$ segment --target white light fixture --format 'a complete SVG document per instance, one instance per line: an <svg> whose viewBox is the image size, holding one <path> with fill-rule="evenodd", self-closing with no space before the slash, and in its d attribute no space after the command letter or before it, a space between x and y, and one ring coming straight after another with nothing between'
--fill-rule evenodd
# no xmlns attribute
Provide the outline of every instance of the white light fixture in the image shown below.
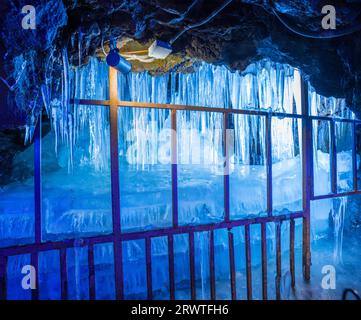
<svg viewBox="0 0 361 320"><path fill-rule="evenodd" d="M172 51L171 45L169 43L158 40L155 40L151 46L149 47L148 52L149 57L151 57L157 59L163 59L167 58Z"/></svg>

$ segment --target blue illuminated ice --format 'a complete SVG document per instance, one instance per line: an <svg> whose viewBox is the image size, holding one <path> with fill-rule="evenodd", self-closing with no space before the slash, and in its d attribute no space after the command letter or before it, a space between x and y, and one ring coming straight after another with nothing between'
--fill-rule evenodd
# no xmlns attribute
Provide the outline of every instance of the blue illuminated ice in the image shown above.
<svg viewBox="0 0 361 320"><path fill-rule="evenodd" d="M107 107L78 105L69 103L70 96L83 99L108 99L108 70L106 64L93 58L82 68L70 69L65 52L61 99L53 99L48 105L52 128L50 133L42 139L42 187L43 239L48 240L112 233L110 166L110 144L109 111ZM243 72L231 72L225 67L202 63L189 74L173 73L155 76L145 73L118 74L119 99L129 101L181 104L222 108L266 110L301 114L300 72L292 67L267 61L261 61L251 65ZM157 110L118 108L121 221L124 232L172 226L172 204L170 160L170 112L164 109ZM222 164L222 114L184 111L177 111L179 220L181 224L197 224L221 221L224 215ZM267 207L266 179L266 126L265 117L234 115L230 124L234 131L234 151L230 159L230 211L232 219L265 215ZM302 194L301 121L282 118L272 118L273 204L274 214L302 210ZM13 183L1 188L0 211L0 234L4 246L10 243L21 243L31 240L34 226L33 217L33 180L29 179L22 183ZM126 297L146 297L145 250L144 241L130 241L123 244L125 281ZM329 200L320 205L314 204L317 213L313 227L313 237L317 238L325 232L330 213L335 223L335 259L341 262L343 219L346 203L336 204ZM329 193L330 178L329 149L316 138L323 129L314 121L315 194ZM152 240L153 288L160 298L166 296L168 275L166 269L168 246L166 237ZM206 299L209 295L209 264L208 233L196 234L196 258L197 296ZM189 278L188 243L185 235L180 235L175 242L176 282L179 297L188 298ZM327 111L334 116L353 117L342 99L320 97L310 88L310 104L312 114L322 114ZM87 298L84 292L86 256L76 247L69 263L74 298ZM101 265L99 275L106 281L102 285L102 297L113 297L111 278L112 253L110 247L100 246L97 252L96 264ZM345 144L338 152L338 188L348 190L352 184L350 169L352 165L351 148ZM227 230L222 230L216 236L216 253L219 257L216 274L217 279L229 279L229 266L225 253L228 249ZM253 264L260 267L260 232L257 228L252 231ZM242 252L244 245L243 230L233 230L237 252ZM274 226L269 224L267 232L270 243L267 249L270 256L274 256ZM17 161L33 161L33 148L17 155ZM346 125L338 128L338 140L349 134ZM244 277L244 266L238 266L237 277ZM230 298L225 288L220 294L222 298ZM281 246L285 253L288 246ZM297 231L302 227L297 222Z"/></svg>

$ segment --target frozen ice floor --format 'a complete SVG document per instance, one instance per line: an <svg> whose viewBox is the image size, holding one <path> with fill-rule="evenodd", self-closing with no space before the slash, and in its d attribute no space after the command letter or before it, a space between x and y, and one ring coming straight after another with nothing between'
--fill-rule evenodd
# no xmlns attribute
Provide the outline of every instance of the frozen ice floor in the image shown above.
<svg viewBox="0 0 361 320"><path fill-rule="evenodd" d="M102 173L89 169L86 165L75 168L72 174L68 174L66 168L48 165L43 168L42 181L42 205L43 239L58 239L108 233L112 232L111 207L111 184L109 172ZM124 232L172 226L172 209L171 176L170 165L156 165L140 168L120 164L120 195L122 228ZM220 169L214 166L194 166L178 165L179 223L184 224L208 223L222 220L224 212L223 193L223 176ZM32 239L34 228L34 183L32 177L20 183L16 182L3 187L0 192L0 232L1 246L23 243ZM236 219L266 214L266 167L262 166L237 165L233 167L230 177L230 210L231 218ZM301 211L302 179L301 160L296 157L273 164L273 206L275 214L293 211ZM319 167L315 172L316 194L327 194L329 182L328 164ZM348 187L352 184L351 172L347 171L351 166L351 156L345 153L338 157L338 167L343 176L339 183ZM327 220L327 216L321 218Z"/></svg>
<svg viewBox="0 0 361 320"><path fill-rule="evenodd" d="M112 233L110 174L89 170L86 166L77 168L72 174L68 175L65 168L46 165L43 170L42 182L43 216L43 241ZM127 232L171 226L172 209L171 200L171 177L170 166L162 165L138 168L120 164L121 199L121 213L123 232ZM333 264L334 241L323 238L313 244L312 283L308 285L303 283L301 265L301 239L302 221L296 221L296 269L297 285L295 293L289 287L289 236L288 223L282 224L282 298L287 299L305 299L340 298L343 288L349 286L356 288L360 283L356 267L361 259L357 251L357 240L350 243L344 241L344 264L337 264L337 289L324 291L320 286L323 264ZM179 216L181 224L195 224L221 221L223 217L223 177L215 167L200 167L180 165L178 174L179 200ZM2 188L0 202L0 224L1 246L31 242L34 228L33 213L33 179L29 178L21 184L15 183ZM237 165L230 176L231 200L231 217L236 219L265 214L266 206L266 174L264 166L243 166ZM275 214L301 210L301 166L299 156L273 164L274 205ZM146 269L144 240L123 242L124 289L126 298L146 299ZM67 252L69 299L88 299L87 247L78 247ZM111 244L95 246L96 296L100 299L114 299L114 276L113 249ZM157 238L152 240L153 297L159 299L169 298L167 238ZM227 230L220 230L215 233L216 291L218 299L231 299ZM60 299L59 251L40 254L40 290L42 299ZM195 238L196 290L198 299L210 299L209 275L209 234L200 232ZM188 241L186 235L175 236L175 255L176 299L190 299L189 278L189 260ZM233 231L235 236L237 298L245 299L247 295L246 288L244 230L236 227ZM259 226L251 226L253 299L262 299L261 276L261 247ZM21 266L30 263L29 255L9 258L8 274L9 299L29 298L29 293L19 289L21 281ZM267 239L269 298L275 299L275 249L274 224L268 224ZM314 222L316 232L324 232L331 204L323 203L317 210L317 218ZM328 183L328 171L321 166L317 173L322 186ZM342 183L347 185L352 179L346 171ZM338 168L348 167L347 159Z"/></svg>
<svg viewBox="0 0 361 320"><path fill-rule="evenodd" d="M91 172L85 168L79 168L69 175L63 170L56 170L50 174L43 173L42 182L43 238L52 240L69 237L109 233L112 231L110 174ZM171 179L170 166L153 166L147 170L139 171L135 168L120 166L120 194L122 227L124 232L171 226L172 220ZM179 220L181 224L194 224L221 221L224 213L223 194L223 175L212 172L214 168L179 166L178 179L179 209ZM30 238L33 232L33 181L30 179L21 184L16 183L3 187L0 202L0 233L2 246L8 245L12 241L16 244ZM266 208L266 174L264 166L238 166L230 177L230 193L231 217L235 219L265 214ZM274 165L274 209L279 212L286 210L295 211L301 210L301 174L299 157ZM287 165L287 170L282 169Z"/></svg>
<svg viewBox="0 0 361 320"><path fill-rule="evenodd" d="M356 244L361 239L351 238L347 241L347 248L344 252L344 263L339 265L334 264L333 257L332 239L324 239L313 243L313 252L311 279L311 283L305 283L302 278L301 263L301 247L296 247L296 290L291 289L289 285L289 258L287 250L283 252L282 266L281 299L315 299L319 300L330 299L341 299L342 293L345 288L354 288L360 292L361 286L361 278L359 268L360 254ZM86 262L86 248L79 248L68 251L68 257L69 299L88 299L88 272ZM114 299L114 267L109 258L112 252L110 245L106 245L95 250L96 295L97 299ZM42 299L60 299L59 259L55 252L50 252L40 258L40 290ZM146 299L147 294L145 282L145 260L139 257L125 263L125 299ZM153 299L169 299L167 260L166 256L153 256ZM224 246L221 250L219 245L216 249L216 293L217 299L231 299L231 294L229 277L227 265L220 266L220 257L229 254ZM25 291L20 289L19 283L22 279L18 276L21 265L29 263L27 255L20 258L10 259L8 272L10 276L8 298L13 299L29 299L30 295ZM210 292L207 254L196 256L196 287L197 299L210 299ZM236 256L236 277L237 299L245 300L247 296L246 285L246 278L242 248L243 244L239 244L235 246ZM188 264L186 260L187 252L176 254L176 268L180 266L179 261L184 262L183 278L176 282L176 299L190 299L190 290L187 270ZM256 262L252 265L252 283L253 299L260 300L262 296L261 277L261 268L257 252L261 249L254 242L251 249ZM268 299L275 299L275 255L271 249L268 253ZM336 275L336 289L323 289L321 285L323 276L322 271L323 265L335 265ZM154 281L157 274L158 281Z"/></svg>

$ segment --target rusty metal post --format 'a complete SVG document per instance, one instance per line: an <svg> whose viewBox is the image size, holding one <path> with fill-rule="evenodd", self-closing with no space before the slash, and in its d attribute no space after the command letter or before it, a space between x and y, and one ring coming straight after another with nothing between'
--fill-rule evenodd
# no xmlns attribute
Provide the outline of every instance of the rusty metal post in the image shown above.
<svg viewBox="0 0 361 320"><path fill-rule="evenodd" d="M91 300L95 300L96 298L95 278L95 273L94 254L94 248L93 244L89 244L88 247L88 264L89 280L88 278L89 284L89 299Z"/></svg>
<svg viewBox="0 0 361 320"><path fill-rule="evenodd" d="M41 205L42 198L41 191L41 141L42 131L42 123L41 116L40 114L36 128L34 134L34 189L35 199L34 197L35 205L35 243L41 243L41 234L42 230L41 223L41 210L42 212Z"/></svg>
<svg viewBox="0 0 361 320"><path fill-rule="evenodd" d="M195 233L191 232L189 234L189 256L190 278L191 296L191 300L196 300L196 288L195 269L195 257L194 238L194 234Z"/></svg>
<svg viewBox="0 0 361 320"><path fill-rule="evenodd" d="M42 124L41 113L40 115L35 129L34 136L34 204L35 202L34 211L34 231L35 235L34 238L35 245L39 245L41 242L42 224L41 217L42 211L41 204L42 200L41 185L41 144L42 128ZM39 300L39 273L38 252L33 252L31 255L31 265L35 268L36 274L35 280L36 284L36 289L31 291L32 300Z"/></svg>
<svg viewBox="0 0 361 320"><path fill-rule="evenodd" d="M304 280L309 281L310 279L311 254L310 247L310 204L313 187L313 166L312 125L312 121L309 115L308 92L308 84L306 80L302 78L301 85L302 119L302 151L303 189L303 264L303 272Z"/></svg>
<svg viewBox="0 0 361 320"><path fill-rule="evenodd" d="M273 208L273 204L272 173L272 119L272 115L270 112L267 116L266 121L266 157L267 179L267 210L268 216L272 216Z"/></svg>
<svg viewBox="0 0 361 320"><path fill-rule="evenodd" d="M175 285L174 266L174 242L173 235L169 234L168 237L168 258L169 278L169 286L170 296L170 300L175 300Z"/></svg>
<svg viewBox="0 0 361 320"><path fill-rule="evenodd" d="M171 137L171 164L172 172L171 170L172 188L172 217L173 227L177 227L179 223L178 218L178 172L177 149L177 112L174 108L171 112L171 126L172 130Z"/></svg>
<svg viewBox="0 0 361 320"><path fill-rule="evenodd" d="M268 298L267 285L268 287L267 272L267 229L266 231L267 224L262 222L261 227L261 237L262 245L261 243L262 259L262 296L263 300L267 300Z"/></svg>
<svg viewBox="0 0 361 320"><path fill-rule="evenodd" d="M233 229L228 229L228 234L229 250L229 254L230 272L231 290L231 294L232 300L236 300L237 299L236 288L236 278L235 261L234 244L234 240Z"/></svg>
<svg viewBox="0 0 361 320"><path fill-rule="evenodd" d="M357 135L356 124L354 121L352 124L352 144L353 142L352 149L352 162L353 182L353 189L356 193L358 189L357 172Z"/></svg>
<svg viewBox="0 0 361 320"><path fill-rule="evenodd" d="M252 288L252 273L251 256L251 252L250 233L250 225L246 223L245 228L245 236L246 256L246 263L247 291L247 297L248 301L253 299Z"/></svg>
<svg viewBox="0 0 361 320"><path fill-rule="evenodd" d="M118 138L118 81L117 77L118 75L116 69L109 67L109 88L110 110L110 143L111 165L111 181L112 203L112 217L114 240L114 259L115 275L116 299L120 300L123 299L124 294L123 289L123 271L122 258L121 231L120 204L119 175Z"/></svg>
<svg viewBox="0 0 361 320"><path fill-rule="evenodd" d="M277 222L276 225L276 299L279 300L281 299L281 274L282 270L281 265L281 222Z"/></svg>
<svg viewBox="0 0 361 320"><path fill-rule="evenodd" d="M295 286L295 223L294 219L291 219L290 222L290 265L291 281L291 285L294 290Z"/></svg>
<svg viewBox="0 0 361 320"><path fill-rule="evenodd" d="M7 256L0 256L0 300L6 300L7 294Z"/></svg>
<svg viewBox="0 0 361 320"><path fill-rule="evenodd" d="M227 222L231 221L230 220L230 187L229 176L230 172L229 167L230 163L229 159L230 155L230 147L229 143L234 141L229 141L229 133L228 131L230 119L230 114L224 112L223 117L223 143L224 175L224 220Z"/></svg>
<svg viewBox="0 0 361 320"><path fill-rule="evenodd" d="M333 194L337 194L337 149L336 144L335 127L336 125L334 120L332 119L330 122L330 162L331 182L331 190Z"/></svg>
<svg viewBox="0 0 361 320"><path fill-rule="evenodd" d="M151 238L149 237L148 236L145 240L146 261L146 268L147 288L147 298L148 300L152 300L153 298L152 271L152 267L151 248Z"/></svg>
<svg viewBox="0 0 361 320"><path fill-rule="evenodd" d="M67 250L66 248L62 248L61 250L60 248L60 269L61 293L61 300L67 300L68 298L68 290L67 271Z"/></svg>
<svg viewBox="0 0 361 320"><path fill-rule="evenodd" d="M215 259L214 240L214 231L210 229L209 251L210 249L210 288L211 300L215 300L216 298L216 286L215 267Z"/></svg>
<svg viewBox="0 0 361 320"><path fill-rule="evenodd" d="M31 299L34 300L38 300L39 298L39 259L38 252L32 252L31 255L30 260L31 258L31 265L34 267L35 271L35 289L31 290Z"/></svg>

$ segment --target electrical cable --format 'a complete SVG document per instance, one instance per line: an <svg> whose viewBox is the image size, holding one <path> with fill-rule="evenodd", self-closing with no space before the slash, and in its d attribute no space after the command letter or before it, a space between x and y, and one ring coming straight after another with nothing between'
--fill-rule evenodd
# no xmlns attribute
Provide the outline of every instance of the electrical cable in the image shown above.
<svg viewBox="0 0 361 320"><path fill-rule="evenodd" d="M351 27L345 30L329 31L331 32L321 35L315 31L306 31L297 26L292 26L287 22L285 18L280 15L274 7L274 3L273 0L270 0L269 3L272 11L279 21L289 30L294 33L307 38L318 39L331 39L349 35L356 32L361 30L361 24L354 26Z"/></svg>
<svg viewBox="0 0 361 320"><path fill-rule="evenodd" d="M211 20L212 19L226 7L234 0L228 0L224 3L217 9L213 12L212 12L210 16L199 22L188 26L180 32L171 40L169 42L171 45L180 37L186 32L190 30L201 26L205 24Z"/></svg>
<svg viewBox="0 0 361 320"><path fill-rule="evenodd" d="M361 300L361 299L357 291L353 289L349 288L348 288L343 291L342 300L346 300L348 292L349 293L351 293L356 299L357 300Z"/></svg>

